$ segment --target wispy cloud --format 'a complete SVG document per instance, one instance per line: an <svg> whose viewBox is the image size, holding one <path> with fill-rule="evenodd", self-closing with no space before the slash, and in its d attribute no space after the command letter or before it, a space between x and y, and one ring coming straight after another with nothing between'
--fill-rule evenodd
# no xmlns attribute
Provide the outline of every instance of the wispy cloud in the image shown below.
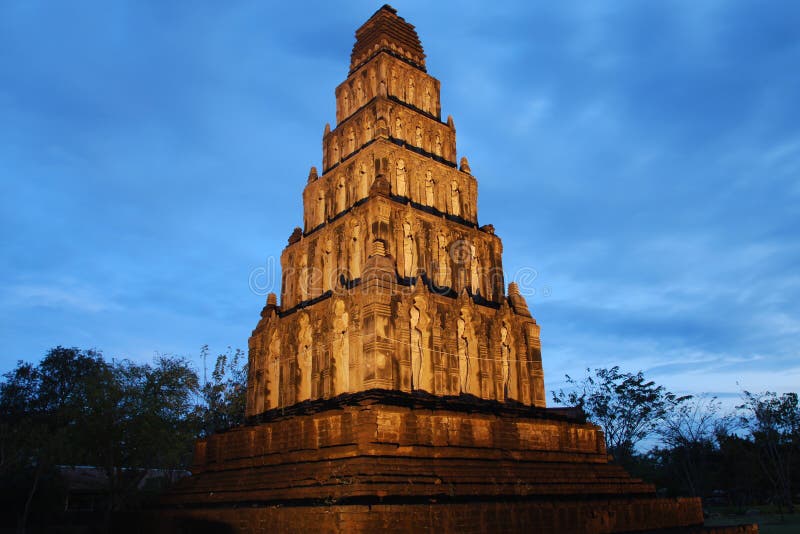
<svg viewBox="0 0 800 534"><path fill-rule="evenodd" d="M3 288L0 298L2 306L20 310L27 308L49 308L94 314L120 308L106 295L100 294L88 287L62 284L62 283L52 285L36 284L24 284Z"/></svg>

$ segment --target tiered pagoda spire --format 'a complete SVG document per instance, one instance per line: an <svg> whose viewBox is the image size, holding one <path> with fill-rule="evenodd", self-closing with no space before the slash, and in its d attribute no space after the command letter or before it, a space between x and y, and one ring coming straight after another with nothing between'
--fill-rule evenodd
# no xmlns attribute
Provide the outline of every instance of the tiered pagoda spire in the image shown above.
<svg viewBox="0 0 800 534"><path fill-rule="evenodd" d="M356 39L351 56L350 75L375 55L382 51L404 60L425 72L425 55L415 27L397 15L397 11L389 5L384 5L366 22L356 32Z"/></svg>
<svg viewBox="0 0 800 534"><path fill-rule="evenodd" d="M502 268L502 244L491 225L477 226L477 185L465 157L456 165L456 133L452 118L441 121L440 82L425 71L425 55L416 31L389 6L383 6L357 31L348 78L336 88L336 127L325 126L321 174L312 166L303 195L303 228L295 228L281 257L282 279L280 306L270 299L251 338L247 413L251 416L304 401L371 389L421 391L442 396L467 394L482 398L540 406L545 404L538 328L518 290L506 297Z"/></svg>
<svg viewBox="0 0 800 534"><path fill-rule="evenodd" d="M385 5L357 31L349 75L336 89L336 126L324 128L322 169L311 168L303 195L304 227L295 228L281 257L283 276L280 300L271 293L250 339L246 423L197 441L191 473L163 496L151 531L310 532L567 532L700 532L704 520L700 499L657 499L654 486L632 477L610 461L600 428L584 420L579 409L547 409L545 401L538 326L515 282L506 291L502 273L502 246L491 225L477 225L477 184L464 157L456 167L456 138L452 120L440 121L439 82L425 71L425 56L415 29Z"/></svg>

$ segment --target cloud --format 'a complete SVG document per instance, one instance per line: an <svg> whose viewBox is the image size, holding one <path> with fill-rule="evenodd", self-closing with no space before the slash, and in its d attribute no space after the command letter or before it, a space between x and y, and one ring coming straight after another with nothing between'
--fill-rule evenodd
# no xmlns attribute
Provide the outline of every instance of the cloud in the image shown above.
<svg viewBox="0 0 800 534"><path fill-rule="evenodd" d="M24 284L3 288L2 305L19 310L25 308L51 308L68 310L85 313L94 314L120 308L112 302L108 295L102 295L90 288L76 284L65 284L61 281L52 285L38 284Z"/></svg>

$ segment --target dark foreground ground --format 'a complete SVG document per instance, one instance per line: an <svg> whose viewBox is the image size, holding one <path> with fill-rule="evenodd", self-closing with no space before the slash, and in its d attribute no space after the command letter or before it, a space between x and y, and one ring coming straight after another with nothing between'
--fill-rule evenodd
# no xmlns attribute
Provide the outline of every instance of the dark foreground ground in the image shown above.
<svg viewBox="0 0 800 534"><path fill-rule="evenodd" d="M781 515L769 507L755 507L744 512L729 508L716 508L708 509L709 516L704 525L716 527L723 526L743 525L757 523L759 527L759 531L764 534L800 534L800 513ZM27 534L51 533L66 534L89 534L111 532L116 530L113 526L109 529L104 526L103 515L90 513L72 514L67 513L52 517L53 521L46 525L32 525L26 530ZM18 534L19 531L14 528L0 527L0 534ZM123 522L136 522L135 513L123 518Z"/></svg>
<svg viewBox="0 0 800 534"><path fill-rule="evenodd" d="M760 533L765 534L800 534L800 513L780 515L773 507L753 507L743 512L732 508L711 508L707 510L709 515L706 520L706 526L724 526L750 524L754 523L758 524Z"/></svg>

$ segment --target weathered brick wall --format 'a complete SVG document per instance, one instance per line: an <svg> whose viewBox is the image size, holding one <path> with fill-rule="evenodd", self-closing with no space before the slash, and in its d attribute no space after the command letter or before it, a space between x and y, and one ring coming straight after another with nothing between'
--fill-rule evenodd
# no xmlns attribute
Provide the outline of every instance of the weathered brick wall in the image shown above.
<svg viewBox="0 0 800 534"><path fill-rule="evenodd" d="M630 476L619 466L609 463L599 428L551 412L470 405L457 408L425 407L395 403L366 403L329 407L236 429L197 443L195 475L181 482L161 500L163 508L156 517L162 531L214 532L365 532L394 531L489 532L643 532L670 527L675 533L702 526L702 510L699 499L656 499L653 486Z"/></svg>
<svg viewBox="0 0 800 534"><path fill-rule="evenodd" d="M281 461L294 454L301 454L307 461L322 458L317 453L322 452L325 458L331 458L331 448L353 445L365 455L380 449L380 445L409 447L409 455L427 455L431 448L464 448L474 456L486 457L494 451L512 451L531 459L547 456L552 460L559 459L569 461L579 459L584 462L607 462L603 435L596 426L555 419L524 418L482 413L469 413L441 410L422 410L399 406L346 406L340 409L236 429L198 442L195 451L193 473Z"/></svg>

